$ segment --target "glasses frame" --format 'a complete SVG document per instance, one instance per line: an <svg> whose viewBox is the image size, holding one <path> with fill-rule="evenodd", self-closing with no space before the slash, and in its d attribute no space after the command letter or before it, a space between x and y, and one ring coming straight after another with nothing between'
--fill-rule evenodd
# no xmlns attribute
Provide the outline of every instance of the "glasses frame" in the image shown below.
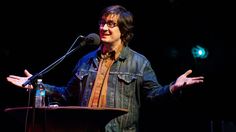
<svg viewBox="0 0 236 132"><path fill-rule="evenodd" d="M98 26L102 26L106 25L110 28L114 28L114 27L118 26L118 24L111 20L106 21L104 20L100 20L98 24L100 25Z"/></svg>

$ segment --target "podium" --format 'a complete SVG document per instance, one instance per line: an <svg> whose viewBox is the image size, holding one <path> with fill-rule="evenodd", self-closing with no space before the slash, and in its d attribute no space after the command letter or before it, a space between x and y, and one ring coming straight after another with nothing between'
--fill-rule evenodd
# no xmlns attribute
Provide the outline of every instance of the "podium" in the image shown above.
<svg viewBox="0 0 236 132"><path fill-rule="evenodd" d="M106 124L112 119L127 113L128 111L127 109L113 108L93 108L89 107L71 106L48 107L47 106L42 108L24 107L6 108L5 111L10 115L8 116L12 116L18 121L24 125L27 132L103 132Z"/></svg>

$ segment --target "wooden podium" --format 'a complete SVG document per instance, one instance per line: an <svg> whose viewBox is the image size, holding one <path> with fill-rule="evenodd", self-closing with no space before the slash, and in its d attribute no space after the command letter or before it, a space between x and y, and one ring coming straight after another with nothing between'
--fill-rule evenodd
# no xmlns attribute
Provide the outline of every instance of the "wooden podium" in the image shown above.
<svg viewBox="0 0 236 132"><path fill-rule="evenodd" d="M27 132L103 132L106 124L112 119L127 113L127 109L109 108L92 108L88 107L70 106L61 106L57 107L45 107L41 108L25 107L21 107L9 108L5 109L5 113L6 112L11 116L12 116L21 123L26 126L26 128Z"/></svg>

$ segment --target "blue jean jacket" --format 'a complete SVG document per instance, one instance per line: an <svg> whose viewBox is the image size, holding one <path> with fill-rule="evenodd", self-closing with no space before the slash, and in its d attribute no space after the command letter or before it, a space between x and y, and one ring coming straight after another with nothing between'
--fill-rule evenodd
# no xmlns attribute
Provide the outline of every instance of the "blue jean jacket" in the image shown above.
<svg viewBox="0 0 236 132"><path fill-rule="evenodd" d="M108 81L107 96L106 103L107 107L114 108L118 108L127 109L128 113L121 116L110 121L106 126L106 131L113 131L118 132L122 131L137 132L138 128L139 113L141 104L141 99L144 98L150 100L156 99L164 96L171 95L168 85L162 87L158 82L155 73L146 57L134 51L127 46L121 51L120 57L113 64L111 68ZM48 94L53 93L57 93L72 105L88 106L89 99L92 91L93 85L95 81L99 63L98 59L98 55L100 52L100 47L96 50L91 52L80 59L76 66L74 71L74 75L68 83L66 87L59 87L50 85L46 85L46 87Z"/></svg>

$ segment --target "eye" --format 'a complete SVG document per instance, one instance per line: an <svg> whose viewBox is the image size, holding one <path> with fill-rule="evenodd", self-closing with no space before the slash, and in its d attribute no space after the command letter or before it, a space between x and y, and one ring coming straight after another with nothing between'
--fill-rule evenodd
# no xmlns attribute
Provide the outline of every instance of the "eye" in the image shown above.
<svg viewBox="0 0 236 132"><path fill-rule="evenodd" d="M99 26L104 26L106 23L109 28L115 28L113 27L117 26L117 22L116 24L115 22L110 20L106 21L105 20L101 20L100 22L99 20Z"/></svg>
<svg viewBox="0 0 236 132"><path fill-rule="evenodd" d="M116 26L116 23L112 21L107 21L106 23L109 28L112 28Z"/></svg>

